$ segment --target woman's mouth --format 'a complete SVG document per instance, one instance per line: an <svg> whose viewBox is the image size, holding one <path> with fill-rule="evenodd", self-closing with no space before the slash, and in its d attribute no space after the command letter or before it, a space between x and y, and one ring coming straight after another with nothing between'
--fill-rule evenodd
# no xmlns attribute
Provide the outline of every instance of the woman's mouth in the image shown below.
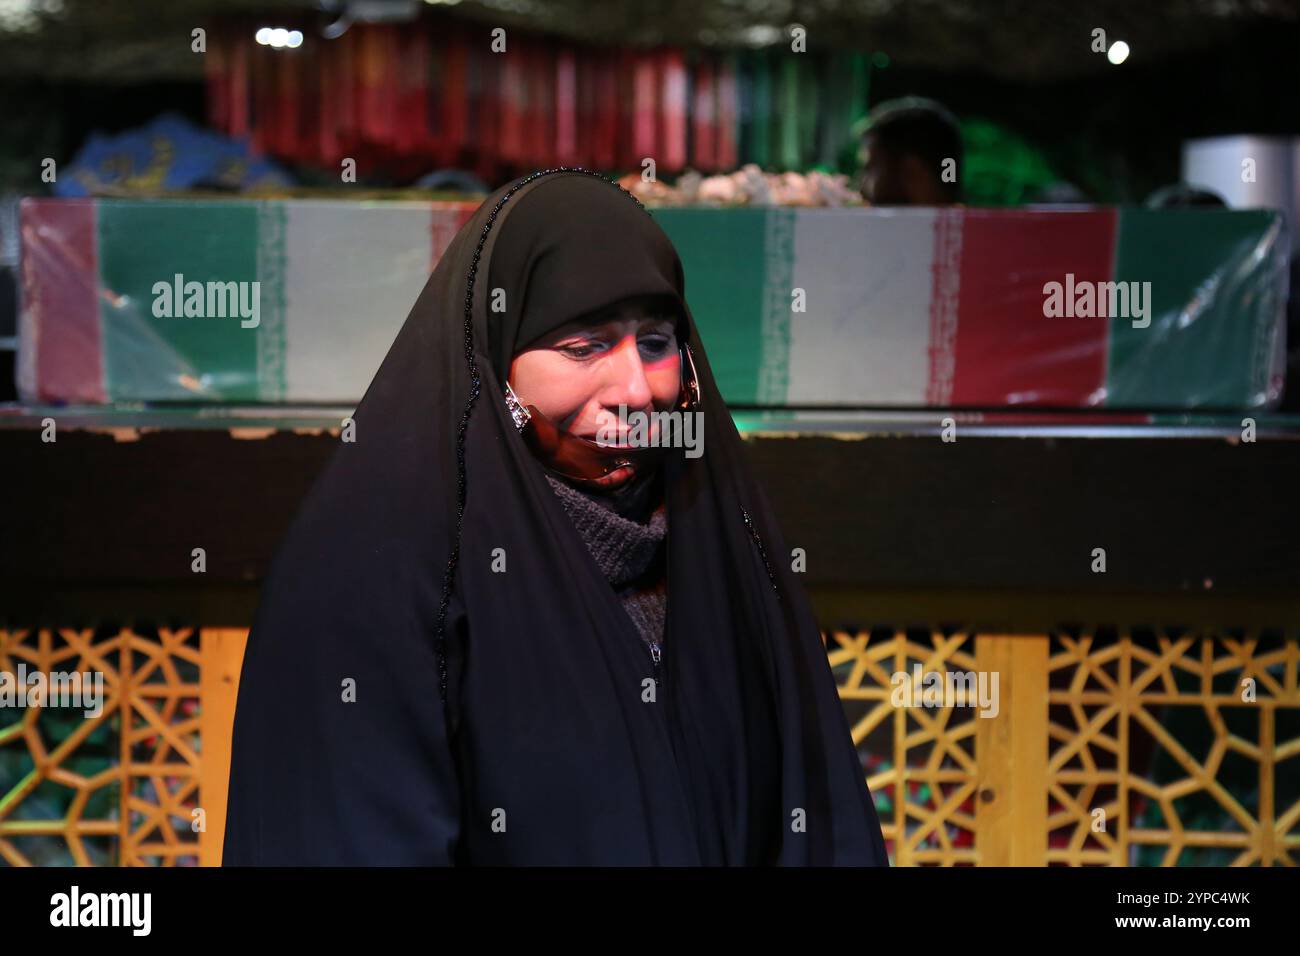
<svg viewBox="0 0 1300 956"><path fill-rule="evenodd" d="M602 441L595 435L584 437L603 448L620 449L632 449L646 447L653 447L658 444L659 436L659 429L657 421L651 427L648 437L644 435L638 436L638 440L633 441L633 433L629 431L617 436L616 441Z"/></svg>
<svg viewBox="0 0 1300 956"><path fill-rule="evenodd" d="M613 488L621 486L631 479L635 473L634 467L630 465L624 465L616 469L610 473L600 478L593 479L593 483L604 488Z"/></svg>

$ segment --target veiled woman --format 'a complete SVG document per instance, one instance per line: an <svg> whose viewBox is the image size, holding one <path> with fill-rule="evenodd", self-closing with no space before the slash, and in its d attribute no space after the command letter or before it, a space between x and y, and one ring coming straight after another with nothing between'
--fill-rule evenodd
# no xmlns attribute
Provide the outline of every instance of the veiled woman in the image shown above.
<svg viewBox="0 0 1300 956"><path fill-rule="evenodd" d="M754 480L686 302L685 277L673 246L645 208L622 188L586 170L560 168L524 177L494 192L450 243L354 414L355 440L341 443L308 496L270 568L243 664L235 724L224 859L225 865L888 865L881 832L814 619L765 496ZM696 429L631 430L636 413L695 415Z"/></svg>

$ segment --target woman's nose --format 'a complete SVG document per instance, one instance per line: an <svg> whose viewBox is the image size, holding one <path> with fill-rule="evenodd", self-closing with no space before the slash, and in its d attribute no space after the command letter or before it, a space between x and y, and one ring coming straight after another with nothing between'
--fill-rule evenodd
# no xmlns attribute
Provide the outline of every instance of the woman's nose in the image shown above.
<svg viewBox="0 0 1300 956"><path fill-rule="evenodd" d="M650 403L653 394L648 381L636 337L628 335L611 349L606 358L606 382L600 396L601 404L616 409L620 404L626 404L630 410L640 410Z"/></svg>

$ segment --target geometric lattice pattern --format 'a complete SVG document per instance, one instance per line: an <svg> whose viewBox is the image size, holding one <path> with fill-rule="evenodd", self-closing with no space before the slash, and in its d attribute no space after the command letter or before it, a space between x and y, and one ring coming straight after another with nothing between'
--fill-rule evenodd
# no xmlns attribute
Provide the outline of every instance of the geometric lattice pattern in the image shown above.
<svg viewBox="0 0 1300 956"><path fill-rule="evenodd" d="M824 633L829 659L894 865L1288 865L1300 861L1300 648L1295 634L1113 630L1008 636L956 631L877 628ZM0 865L190 865L219 862L233 706L246 630L139 629L0 630L0 672L100 672L103 676L102 712L87 719L81 710L42 706L0 712ZM980 717L972 706L894 706L894 676L922 672L998 672L1000 701L995 717ZM209 814L194 816L204 792Z"/></svg>
<svg viewBox="0 0 1300 956"><path fill-rule="evenodd" d="M976 671L973 637L961 633L886 631L850 633L835 630L824 635L831 665L876 806L893 865L972 865L978 862L975 844L975 802L979 776L976 763L976 717L971 709L898 707L891 704L892 674L911 674L918 663L924 671Z"/></svg>
<svg viewBox="0 0 1300 956"><path fill-rule="evenodd" d="M200 702L198 633L192 630L43 629L34 631L0 631L0 670L16 675L21 662L29 673L97 672L103 675L102 711L88 718L82 709L48 706L0 709L0 860L9 865L197 865L200 816L195 816L200 762L199 706Z"/></svg>
<svg viewBox="0 0 1300 956"><path fill-rule="evenodd" d="M1076 865L1290 865L1300 861L1300 690L1297 686L1298 645L1276 633L1211 636L1174 632L1104 632L1053 636L1049 649L1048 863Z"/></svg>
<svg viewBox="0 0 1300 956"><path fill-rule="evenodd" d="M1289 865L1300 861L1300 648L1295 635L1272 632L1196 634L1180 630L1102 629L1045 635L985 635L935 630L828 631L823 636L894 865ZM1001 701L996 717L977 717L971 707L893 706L891 692L893 675L909 674L917 663L924 672L998 672Z"/></svg>

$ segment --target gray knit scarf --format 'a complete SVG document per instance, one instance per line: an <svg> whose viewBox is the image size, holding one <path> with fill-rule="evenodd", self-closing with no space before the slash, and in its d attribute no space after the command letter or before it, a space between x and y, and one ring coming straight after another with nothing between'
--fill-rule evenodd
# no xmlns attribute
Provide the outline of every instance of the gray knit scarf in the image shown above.
<svg viewBox="0 0 1300 956"><path fill-rule="evenodd" d="M660 560L666 531L666 510L662 504L652 513L645 524L626 518L564 482L546 474L548 480L602 572L616 592L644 641L650 643L662 640L666 602L666 584Z"/></svg>

